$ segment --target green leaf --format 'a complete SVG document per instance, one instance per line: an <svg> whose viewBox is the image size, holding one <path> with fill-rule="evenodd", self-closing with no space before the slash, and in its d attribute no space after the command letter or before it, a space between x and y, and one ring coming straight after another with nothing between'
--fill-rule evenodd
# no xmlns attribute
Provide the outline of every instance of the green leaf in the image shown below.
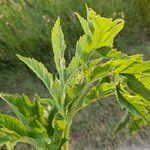
<svg viewBox="0 0 150 150"><path fill-rule="evenodd" d="M92 49L96 49L104 46L112 47L113 45L113 41L115 37L122 29L124 25L124 21L120 19L116 19L115 21L111 21L113 20L111 19L104 18L99 15L98 15L91 9L90 9L86 12L88 13L87 15L89 18L88 22L90 23L88 24L94 28L92 41L90 46Z"/></svg>
<svg viewBox="0 0 150 150"><path fill-rule="evenodd" d="M146 87L144 88L150 89L150 76L146 76L142 75L144 76L140 75L136 75L135 77Z"/></svg>
<svg viewBox="0 0 150 150"><path fill-rule="evenodd" d="M146 121L150 121L150 115L148 114L147 105L143 102L142 98L137 95L131 95L121 87L122 88L118 88L117 86L117 98L121 107L127 109L128 111L129 112L134 115L143 119Z"/></svg>
<svg viewBox="0 0 150 150"><path fill-rule="evenodd" d="M4 127L2 127L1 129L0 127L0 131L1 135L11 137L12 139L10 140L13 140L13 137L15 139L19 139L21 136L14 131L8 129Z"/></svg>
<svg viewBox="0 0 150 150"><path fill-rule="evenodd" d="M20 140L24 138L22 137L15 132L10 130L6 128L0 128L0 146L1 146L9 142L15 143Z"/></svg>
<svg viewBox="0 0 150 150"><path fill-rule="evenodd" d="M79 20L83 29L85 34L89 36L91 39L92 37L92 33L89 27L89 24L87 20L86 20L77 13L76 13Z"/></svg>
<svg viewBox="0 0 150 150"><path fill-rule="evenodd" d="M37 118L38 121L43 125L45 125L46 121L44 115L45 117L44 110L44 106L40 103L42 102L40 98L38 97L37 96L34 100L33 109L33 113Z"/></svg>
<svg viewBox="0 0 150 150"><path fill-rule="evenodd" d="M149 70L150 70L150 63L148 62L136 63L138 62L133 62L133 64L126 69L122 71L122 73L131 74L138 74L149 75L150 77L150 73L146 72Z"/></svg>
<svg viewBox="0 0 150 150"><path fill-rule="evenodd" d="M77 42L76 47L75 56L74 56L66 69L66 80L68 81L72 78L74 77L75 73L77 73L82 65L83 69L84 67L84 66L89 60L89 50L90 52L89 46L87 42L87 38L85 34L84 36L80 37L80 38Z"/></svg>
<svg viewBox="0 0 150 150"><path fill-rule="evenodd" d="M115 21L111 21L113 20L111 19L104 18L99 15L97 15L92 9L88 9L87 7L87 17L88 19L86 20L79 15L77 13L77 15L79 19L83 29L85 33L89 38L90 36L90 41L88 38L86 42L87 43L89 43L90 50L96 49L105 46L111 47L113 46L113 42L114 38L122 29L124 25L124 21L120 19L116 19Z"/></svg>
<svg viewBox="0 0 150 150"><path fill-rule="evenodd" d="M28 130L19 120L14 117L8 115L2 114L0 114L0 125L4 128L6 128L10 130L10 131L14 131L15 132L21 136L25 136L28 135Z"/></svg>
<svg viewBox="0 0 150 150"><path fill-rule="evenodd" d="M4 145L4 144L10 140L10 137L6 135L4 136L5 135L0 135L0 146Z"/></svg>
<svg viewBox="0 0 150 150"><path fill-rule="evenodd" d="M103 37L99 39L99 43L98 47L105 46L113 46L113 41L116 35L122 30L124 25L124 21L120 19L115 19L117 20L113 21L111 26L107 29L106 33L105 34L102 30L102 33L99 33L99 35L103 35ZM101 29L99 24L100 20L96 20L96 21L98 24L99 29ZM107 27L109 23L110 22L108 22ZM105 29L107 28L105 25Z"/></svg>
<svg viewBox="0 0 150 150"><path fill-rule="evenodd" d="M99 54L105 58L111 58L109 59L114 58L127 58L128 56L127 55L122 53L116 49L114 49L110 47L102 47L96 50L98 53Z"/></svg>
<svg viewBox="0 0 150 150"><path fill-rule="evenodd" d="M16 142L7 142L6 144L7 150L13 150L13 149L16 144Z"/></svg>
<svg viewBox="0 0 150 150"><path fill-rule="evenodd" d="M60 24L60 19L59 17L56 21L52 30L52 43L54 55L54 58L57 70L59 72L60 78L62 75L63 71L65 68L65 63L64 54L66 47L65 40L64 42L64 37Z"/></svg>
<svg viewBox="0 0 150 150"><path fill-rule="evenodd" d="M137 78L133 75L125 74L127 75L123 75L127 78L127 83L129 87L134 93L138 94L147 100L150 101L150 87L149 85L149 89L145 87L145 85L140 81L141 80Z"/></svg>
<svg viewBox="0 0 150 150"><path fill-rule="evenodd" d="M61 88L61 84L59 80L57 79L56 78L53 82L53 87L52 85L51 91L53 94L53 98L54 96L56 100L53 102L55 102L55 106L56 104L58 108L60 107L58 101L57 101L60 97ZM52 100L53 100L53 99L52 98Z"/></svg>
<svg viewBox="0 0 150 150"><path fill-rule="evenodd" d="M47 120L47 124L46 129L47 127L47 133L50 135L48 136L52 136L54 132L53 123L55 115L58 113L58 109L55 107L53 107L49 113Z"/></svg>
<svg viewBox="0 0 150 150"><path fill-rule="evenodd" d="M71 74L77 70L79 63L83 64L87 61L89 61L89 55L90 51L91 51L98 48L106 46L112 46L113 39L120 30L122 29L123 25L123 21L121 20L117 20L113 22L111 19L108 19L101 17L95 13L92 9L88 9L87 7L87 13L88 19L87 21L79 15L77 14L78 17L81 23L83 29L85 33L86 34L82 36L77 43L75 55L72 60L67 69L67 73L68 71L70 75ZM110 54L111 57L113 57L113 54ZM93 27L93 33L91 29L91 28ZM119 55L119 53L115 55ZM70 70L71 68L72 72ZM89 38L90 36L90 40ZM106 26L107 25L109 26Z"/></svg>
<svg viewBox="0 0 150 150"><path fill-rule="evenodd" d="M147 122L141 118L137 117L133 117L130 121L129 128L129 130L131 134L135 134L140 128L146 126L148 122Z"/></svg>
<svg viewBox="0 0 150 150"><path fill-rule="evenodd" d="M131 68L131 69L130 73L133 74L135 73L132 69L133 66L141 64L140 62L128 59L118 59L111 62L111 63L113 70L113 72L117 74L122 73L126 73L126 71L129 73L128 69Z"/></svg>
<svg viewBox="0 0 150 150"><path fill-rule="evenodd" d="M48 71L42 63L35 60L36 59L24 57L19 55L17 55L19 59L23 62L37 75L43 82L47 88L48 90L51 94L53 97L53 93L52 95L51 90L53 82L53 75L50 73Z"/></svg>
<svg viewBox="0 0 150 150"><path fill-rule="evenodd" d="M30 137L37 138L39 136L48 137L45 126L43 125L38 121L36 116L32 118L31 117L29 121L30 129L31 129L30 132Z"/></svg>
<svg viewBox="0 0 150 150"><path fill-rule="evenodd" d="M100 65L94 69L93 74L92 72L92 77L90 78L94 79L97 78L101 78L107 76L111 73L111 65L107 63L106 63L102 65Z"/></svg>
<svg viewBox="0 0 150 150"><path fill-rule="evenodd" d="M28 118L30 117L31 113L31 103L28 98L24 95L25 96L16 95L12 95L0 93L0 97L7 102L10 107L16 115L22 122L25 125L29 127L28 124Z"/></svg>
<svg viewBox="0 0 150 150"><path fill-rule="evenodd" d="M13 94L9 95L11 94L6 94L0 93L0 97L7 102L10 106L11 107L12 105L16 107L20 113L22 113L25 117L29 118L32 116L31 107L32 109L32 104L28 97L24 95L22 96L17 94Z"/></svg>
<svg viewBox="0 0 150 150"><path fill-rule="evenodd" d="M103 98L114 94L114 85L115 84L106 82L100 81L99 82L96 87L95 85L93 88L92 87L86 96L80 101L80 104L78 108L79 110L89 105L94 102L102 99Z"/></svg>
<svg viewBox="0 0 150 150"><path fill-rule="evenodd" d="M86 35L82 35L84 36L81 36L77 42L76 47L75 57L80 59L78 61L81 63L85 62L84 61L84 57L88 54L89 54L91 49L87 40L88 40L88 37Z"/></svg>
<svg viewBox="0 0 150 150"><path fill-rule="evenodd" d="M113 82L109 83L108 82L104 82L100 84L97 88L98 89L96 89L99 94L97 95L102 96L104 96L108 94L109 93L113 92L114 90L114 83Z"/></svg>
<svg viewBox="0 0 150 150"><path fill-rule="evenodd" d="M126 74L137 74L148 75L147 69L148 71L150 68L150 64L149 62L145 62L138 59L140 58L135 57L138 55L134 55L134 57L132 56L127 59L128 58L124 59L118 59L111 61L112 69L113 67L113 72L117 74L119 73Z"/></svg>

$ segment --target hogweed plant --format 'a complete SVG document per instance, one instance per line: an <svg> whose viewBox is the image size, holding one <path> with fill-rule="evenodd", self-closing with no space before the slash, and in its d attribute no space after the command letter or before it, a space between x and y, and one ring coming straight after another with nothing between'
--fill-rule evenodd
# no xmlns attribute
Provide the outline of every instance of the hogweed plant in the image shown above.
<svg viewBox="0 0 150 150"><path fill-rule="evenodd" d="M66 66L64 55L66 47L62 30L60 24L60 19L58 18L52 30L52 43L55 63L58 74L59 75L54 77L45 67L41 62L39 62L32 58L28 58L18 55L18 58L28 66L43 82L50 94L48 98L40 98L37 94L32 101L25 95L21 95L15 94L13 95L1 93L0 96L9 106L14 112L15 116L12 116L4 114L0 114L0 146L5 144L8 149L12 149L18 141L34 145L36 149L61 150L69 150L69 134L72 121L77 112L87 106L96 101L115 94L117 101L124 113L124 115L113 131L113 135L114 137L120 130L125 129L131 134L133 134L140 128L148 124L150 120L149 110L150 106L150 62L144 61L142 55L135 55L129 56L120 52L113 47L113 41L115 37L122 29L124 25L124 21L120 19L115 20L104 18L97 14L91 9L87 8L87 19L82 18L78 13L77 16L84 31L84 35L80 37L78 41L77 41L75 54L68 66Z"/></svg>

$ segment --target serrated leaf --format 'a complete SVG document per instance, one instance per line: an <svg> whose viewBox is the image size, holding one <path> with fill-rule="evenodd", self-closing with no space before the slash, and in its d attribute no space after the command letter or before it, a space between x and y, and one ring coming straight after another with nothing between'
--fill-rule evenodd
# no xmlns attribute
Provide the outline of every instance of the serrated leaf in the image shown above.
<svg viewBox="0 0 150 150"><path fill-rule="evenodd" d="M47 126L46 127L48 135L51 136L54 134L53 122L56 114L58 113L58 109L55 107L53 107L49 113L47 121Z"/></svg>
<svg viewBox="0 0 150 150"><path fill-rule="evenodd" d="M110 47L102 47L96 50L98 53L98 54L102 55L104 58L127 58L128 56L127 55L122 53L116 49L114 49Z"/></svg>
<svg viewBox="0 0 150 150"><path fill-rule="evenodd" d="M89 46L87 42L87 38L85 34L84 36L80 37L80 38L77 42L76 47L75 56L74 56L66 69L66 80L70 79L70 77L74 75L79 69L79 66L80 68L82 64L84 67L84 63L85 65L88 60L89 62L89 54L88 56L89 50L90 52Z"/></svg>
<svg viewBox="0 0 150 150"><path fill-rule="evenodd" d="M79 20L83 29L85 34L89 36L91 39L92 37L92 33L89 27L89 25L87 21L87 20L82 17L77 13L76 13Z"/></svg>
<svg viewBox="0 0 150 150"><path fill-rule="evenodd" d="M149 121L150 119L150 115L148 113L147 105L145 104L141 98L142 97L138 97L138 95L131 95L126 91L122 88L117 88L117 98L121 107L127 109L127 111L134 115L139 117L147 121Z"/></svg>
<svg viewBox="0 0 150 150"><path fill-rule="evenodd" d="M114 38L122 29L124 25L124 21L120 19L115 19L117 20L113 21L112 25L110 27L106 32L105 35L103 32L103 37L101 38L99 42L101 44L98 45L99 47L104 46L113 46L113 42ZM100 28L99 24L98 25Z"/></svg>
<svg viewBox="0 0 150 150"><path fill-rule="evenodd" d="M25 116L28 116L29 118L30 114L30 110L31 106L29 105L31 105L27 97L18 95L12 95L0 93L0 97L7 102L10 107L16 115L22 122L22 123L28 127L29 127L28 124L28 118ZM20 106L20 103L24 103L24 106L22 108L20 107L22 104Z"/></svg>
<svg viewBox="0 0 150 150"><path fill-rule="evenodd" d="M1 146L9 142L16 143L16 142L21 140L22 139L24 138L22 137L15 132L10 130L6 128L0 128L0 146Z"/></svg>
<svg viewBox="0 0 150 150"><path fill-rule="evenodd" d="M146 126L148 122L147 122L141 118L137 117L133 117L130 121L129 128L129 130L131 134L135 134L140 128Z"/></svg>
<svg viewBox="0 0 150 150"><path fill-rule="evenodd" d="M84 56L85 56L90 53L91 48L90 47L88 41L88 37L85 35L84 35L80 37L77 43L76 48L75 56L80 59L78 60L82 63L84 60Z"/></svg>
<svg viewBox="0 0 150 150"><path fill-rule="evenodd" d="M53 83L53 76L52 74L48 72L47 68L45 68L45 66L40 62L39 62L36 60L32 58L22 57L24 56L17 55L19 59L23 62L37 75L43 82L47 88L49 92L53 95L51 92L51 88Z"/></svg>
<svg viewBox="0 0 150 150"><path fill-rule="evenodd" d="M149 62L145 62L140 60L136 57L129 57L131 58L126 59L128 58L124 59L119 59L111 61L112 69L113 67L113 72L117 74L119 73L126 74L139 74L148 75L148 72L145 72L150 69L150 64Z"/></svg>
<svg viewBox="0 0 150 150"><path fill-rule="evenodd" d="M135 93L139 94L140 95L147 100L150 101L150 87L149 89L145 87L143 83L142 84L142 80L140 83L140 80L134 76L133 75L125 74L127 75L123 75L127 78L127 83L130 89Z"/></svg>
<svg viewBox="0 0 150 150"><path fill-rule="evenodd" d="M31 107L32 109L32 104L28 97L24 95L20 96L22 95L14 94L6 94L0 93L0 97L4 100L10 105L12 105L16 107L20 113L22 113L25 117L29 118L32 116Z"/></svg>
<svg viewBox="0 0 150 150"><path fill-rule="evenodd" d="M131 74L137 74L150 75L147 71L150 70L150 63L149 62L135 63L137 62L134 63L126 69L122 71L122 73Z"/></svg>
<svg viewBox="0 0 150 150"><path fill-rule="evenodd" d="M94 71L92 73L92 77L91 78L93 79L98 78L102 77L101 78L109 75L111 71L111 65L107 63L106 64L100 65L94 69Z"/></svg>
<svg viewBox="0 0 150 150"><path fill-rule="evenodd" d="M111 62L111 63L113 70L113 72L117 74L120 73L129 73L128 69L131 68L131 69L130 73L133 74L135 73L133 69L132 71L132 67L137 66L141 64L140 62L128 59L118 59Z"/></svg>
<svg viewBox="0 0 150 150"><path fill-rule="evenodd" d="M0 146L4 145L4 144L10 140L10 137L6 135L2 135L1 133L0 138Z"/></svg>
<svg viewBox="0 0 150 150"><path fill-rule="evenodd" d="M78 109L80 109L89 105L94 102L99 100L107 96L113 95L114 94L113 90L114 92L114 87L113 83L103 82L99 82L99 84L95 87L94 87L90 90L86 96L86 97L83 98L83 101L82 99Z"/></svg>
<svg viewBox="0 0 150 150"><path fill-rule="evenodd" d="M116 19L115 21L111 21L113 20L111 19L104 18L99 15L97 15L92 9L88 9L87 7L87 22L85 19L78 15L78 17L81 23L83 29L85 33L85 34L89 36L91 40L90 41L90 50L99 48L105 46L113 47L113 42L114 38L122 29L124 25L124 21L120 19ZM91 33L91 27L93 31Z"/></svg>
<svg viewBox="0 0 150 150"><path fill-rule="evenodd" d="M46 130L45 126L43 125L38 121L36 116L31 118L30 117L29 124L31 129L30 132L30 136L33 137L43 136L46 137L48 136Z"/></svg>
<svg viewBox="0 0 150 150"><path fill-rule="evenodd" d="M54 55L54 58L57 70L58 71L60 76L62 76L62 73L65 68L65 63L64 54L66 47L65 40L64 42L64 37L60 24L60 19L59 17L56 21L52 30L52 43Z"/></svg>
<svg viewBox="0 0 150 150"><path fill-rule="evenodd" d="M40 98L38 97L37 96L34 100L33 109L33 113L37 118L38 121L43 125L45 125L46 121L44 115L45 117L44 112L44 106L40 103L42 102Z"/></svg>
<svg viewBox="0 0 150 150"><path fill-rule="evenodd" d="M13 131L22 136L26 136L28 133L28 129L16 118L8 115L2 114L0 114L0 125L5 128L10 129L8 130Z"/></svg>
<svg viewBox="0 0 150 150"><path fill-rule="evenodd" d="M99 48L103 46L107 46L112 47L114 38L122 29L124 25L124 21L120 19L118 19L114 21L111 20L113 19L110 19L104 18L99 15L97 15L94 11L90 9L88 13L93 15L89 15L90 17L91 22L89 22L93 25L94 29L93 36L93 41L91 45L92 48L94 49Z"/></svg>

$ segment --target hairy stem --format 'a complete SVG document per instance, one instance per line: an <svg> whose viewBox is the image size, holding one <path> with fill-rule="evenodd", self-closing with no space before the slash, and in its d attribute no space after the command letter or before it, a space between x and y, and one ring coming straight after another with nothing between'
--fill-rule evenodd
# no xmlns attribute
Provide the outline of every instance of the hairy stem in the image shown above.
<svg viewBox="0 0 150 150"><path fill-rule="evenodd" d="M70 129L72 121L73 120L67 120L66 122L66 126L63 133L63 137L61 137L67 141L62 145L61 150L69 150L69 137Z"/></svg>
<svg viewBox="0 0 150 150"><path fill-rule="evenodd" d="M61 150L69 150L69 136L71 123L70 123L65 127L63 135L63 138L67 140L63 145Z"/></svg>

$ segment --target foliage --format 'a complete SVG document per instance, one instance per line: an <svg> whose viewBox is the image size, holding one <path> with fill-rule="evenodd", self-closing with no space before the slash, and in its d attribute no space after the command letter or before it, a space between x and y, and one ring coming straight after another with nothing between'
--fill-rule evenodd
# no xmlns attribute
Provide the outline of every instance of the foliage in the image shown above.
<svg viewBox="0 0 150 150"><path fill-rule="evenodd" d="M85 14L83 7L84 7L85 0L74 0L76 1L68 0L58 1L50 0L38 0L33 1L29 0L0 0L0 64L0 70L9 69L15 67L21 69L15 55L17 53L28 56L32 56L46 64L50 69L50 71L55 72L55 66L53 62L53 57L49 32L51 27L55 19L59 14L63 20L62 24L64 29L68 46L65 56L68 63L73 55L75 43L81 33L80 27L76 22L75 16L73 11L80 12L81 15ZM90 0L86 0L86 3L95 9L101 14L106 17L118 18L119 17L126 20L126 25L124 30L119 36L116 40L117 44L117 47L127 49L126 43L131 44L139 42L144 38L146 34L149 36L149 23L150 23L148 14L149 10L149 5L148 0L128 0L124 1L120 0L116 0L112 1L108 0L96 0L92 1ZM47 63L51 58L51 65Z"/></svg>
<svg viewBox="0 0 150 150"><path fill-rule="evenodd" d="M43 82L49 92L49 98L41 98L37 95L31 102L27 96L5 94L1 93L0 96L3 100L7 102L15 114L16 117L3 114L0 114L1 136L0 142L2 146L4 143L9 148L14 146L18 142L30 143L34 145L39 149L55 149L57 150L62 149L67 150L68 148L70 126L75 115L78 111L96 101L111 95L115 95L118 103L125 113L125 114L114 130L114 136L121 130L125 128L132 134L136 133L139 128L148 124L150 120L149 110L150 106L150 89L149 85L150 73L150 61L143 61L142 55L135 55L129 56L120 52L113 47L114 38L122 29L124 25L124 21L120 19L115 20L104 18L97 14L91 9L87 7L87 19L82 18L78 13L77 15L83 29L84 33L77 42L75 54L68 66L64 57L66 46L63 33L60 24L60 18L57 19L52 30L52 44L55 64L58 74L53 76L42 63L37 61L33 58L29 58L17 55L19 59L27 65Z"/></svg>

